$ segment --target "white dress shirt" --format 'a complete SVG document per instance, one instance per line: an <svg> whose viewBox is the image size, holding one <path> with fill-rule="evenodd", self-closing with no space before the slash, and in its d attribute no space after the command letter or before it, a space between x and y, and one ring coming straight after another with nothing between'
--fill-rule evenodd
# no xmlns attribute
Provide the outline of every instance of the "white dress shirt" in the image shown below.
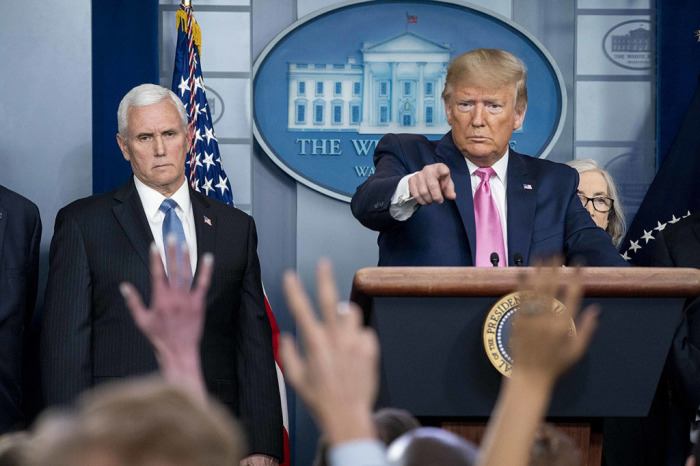
<svg viewBox="0 0 700 466"><path fill-rule="evenodd" d="M162 228L165 215L160 209L161 204L165 198L162 194L146 185L134 175L134 182L155 241L162 259L164 267L167 273L167 269L165 255L165 248L162 233ZM182 185L171 197L179 205L175 208L175 212L182 223L186 241L189 252L192 275L194 276L197 264L197 249L195 225L193 212L189 192L188 184L185 179Z"/></svg>
<svg viewBox="0 0 700 466"><path fill-rule="evenodd" d="M506 258L500 258L501 265L505 259L507 265L508 250L507 231L507 205L506 198L507 176L507 171L509 155L509 150L507 150L504 156L491 166L496 173L490 180L491 193L495 201L500 215ZM405 176L401 179L392 197L389 211L392 217L397 220L402 221L409 219L420 206L416 200L410 196L410 192L407 180L418 172ZM481 180L479 176L475 173L478 167L466 158L464 158L470 173L472 196L473 197Z"/></svg>

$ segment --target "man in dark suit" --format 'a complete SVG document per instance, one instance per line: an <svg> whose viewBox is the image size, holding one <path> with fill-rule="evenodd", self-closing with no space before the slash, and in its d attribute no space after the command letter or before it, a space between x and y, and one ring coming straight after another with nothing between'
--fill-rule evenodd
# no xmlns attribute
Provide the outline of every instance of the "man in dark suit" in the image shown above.
<svg viewBox="0 0 700 466"><path fill-rule="evenodd" d="M700 410L700 298L687 300L682 319L676 332L666 365L666 375L670 384L669 424L662 426L674 434L668 436L670 455L684 459L690 452L689 432L692 421L696 421L696 415ZM700 268L700 214L697 212L673 224L669 224L656 236L652 265L658 267L673 267Z"/></svg>
<svg viewBox="0 0 700 466"><path fill-rule="evenodd" d="M522 125L527 107L526 72L524 64L510 53L501 50L477 49L456 58L449 66L443 96L447 119L453 129L439 141L429 141L424 136L387 134L379 142L374 154L375 173L357 189L351 204L353 213L364 226L379 231L379 265L489 266L528 265L538 258L563 254L567 261L599 266L627 265L612 245L610 237L593 223L577 196L578 174L569 167L519 154L509 149L511 134Z"/></svg>
<svg viewBox="0 0 700 466"><path fill-rule="evenodd" d="M257 251L257 235L253 219L241 211L194 191L185 181L185 161L189 143L185 109L175 93L159 86L145 84L132 89L122 100L118 110L119 130L117 140L126 160L130 162L134 175L127 183L113 191L78 200L58 211L51 248L49 281L46 294L41 345L43 391L48 404L67 403L82 391L101 382L157 370L154 348L135 326L120 295L118 284L129 281L146 300L150 295L149 246L158 250L165 266L165 237L168 231L186 243L191 262L188 270L196 281L199 259L206 253L213 253L216 262L207 302L206 318L201 343L201 362L207 389L239 417L248 433L251 454L241 464L254 465L276 464L282 456L282 424L280 402L271 342L271 330L265 309Z"/></svg>
<svg viewBox="0 0 700 466"><path fill-rule="evenodd" d="M23 336L32 318L37 294L40 245L42 228L39 211L35 204L16 193L0 185L0 435L14 428L22 428L23 416L21 409L22 393L22 358Z"/></svg>

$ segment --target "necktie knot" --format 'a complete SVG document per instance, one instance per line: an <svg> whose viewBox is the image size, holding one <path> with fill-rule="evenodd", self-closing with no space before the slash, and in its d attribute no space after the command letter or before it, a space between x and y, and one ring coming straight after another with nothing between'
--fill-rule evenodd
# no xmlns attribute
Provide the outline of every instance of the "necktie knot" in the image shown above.
<svg viewBox="0 0 700 466"><path fill-rule="evenodd" d="M159 208L160 211L167 214L171 209L175 209L178 205L176 201L172 199L164 199Z"/></svg>
<svg viewBox="0 0 700 466"><path fill-rule="evenodd" d="M480 178L482 182L484 181L488 181L494 174L495 176L495 170L491 167L479 167L475 172Z"/></svg>

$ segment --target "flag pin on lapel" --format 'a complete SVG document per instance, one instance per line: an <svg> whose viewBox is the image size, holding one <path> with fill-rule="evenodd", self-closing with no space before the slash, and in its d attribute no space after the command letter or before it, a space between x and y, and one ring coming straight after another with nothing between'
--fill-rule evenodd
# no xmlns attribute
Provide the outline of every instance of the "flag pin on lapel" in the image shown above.
<svg viewBox="0 0 700 466"><path fill-rule="evenodd" d="M3 217L3 214L4 213L0 212L0 221Z"/></svg>
<svg viewBox="0 0 700 466"><path fill-rule="evenodd" d="M527 190L532 190L532 185L528 184L523 184L523 188Z"/></svg>
<svg viewBox="0 0 700 466"><path fill-rule="evenodd" d="M206 216L204 216L204 221L207 225L212 226L212 223L210 219Z"/></svg>

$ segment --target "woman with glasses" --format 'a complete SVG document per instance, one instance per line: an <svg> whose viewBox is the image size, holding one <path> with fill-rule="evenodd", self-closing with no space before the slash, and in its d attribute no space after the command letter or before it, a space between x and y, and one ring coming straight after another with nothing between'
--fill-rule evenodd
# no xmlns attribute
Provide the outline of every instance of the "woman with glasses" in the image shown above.
<svg viewBox="0 0 700 466"><path fill-rule="evenodd" d="M567 161L567 164L577 170L580 175L578 190L578 195L583 205L590 213L592 218L596 224L610 234L613 243L617 248L624 237L626 226L624 214L619 199L617 188L610 174L599 166L596 161L589 159Z"/></svg>

